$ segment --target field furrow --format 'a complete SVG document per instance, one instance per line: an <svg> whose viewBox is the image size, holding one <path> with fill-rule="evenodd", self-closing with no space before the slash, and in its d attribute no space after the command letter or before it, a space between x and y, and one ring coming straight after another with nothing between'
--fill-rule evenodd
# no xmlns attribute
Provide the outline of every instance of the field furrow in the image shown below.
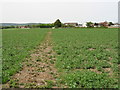
<svg viewBox="0 0 120 90"><path fill-rule="evenodd" d="M26 58L26 59L23 63L23 65L22 70L18 73L12 76L12 79L6 84L8 88L11 87L28 88L47 88L56 87L56 79L58 75L57 76L57 71L55 67L54 68L54 63L56 59L55 58L55 53L52 48L51 37L50 37L51 35L51 31L49 31L46 36L42 43L33 50L31 55L29 56L31 57Z"/></svg>

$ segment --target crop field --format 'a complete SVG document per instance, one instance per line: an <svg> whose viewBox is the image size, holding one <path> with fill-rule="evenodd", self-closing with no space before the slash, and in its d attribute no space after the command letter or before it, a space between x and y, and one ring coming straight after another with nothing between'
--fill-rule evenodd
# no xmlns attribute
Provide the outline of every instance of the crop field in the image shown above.
<svg viewBox="0 0 120 90"><path fill-rule="evenodd" d="M2 82L5 83L11 81L11 77L13 76L20 71L22 71L23 64L22 64L25 60L25 59L30 57L34 55L35 62L36 63L29 64L28 68L33 70L33 71L37 69L30 68L30 66L35 66L32 64L36 64L36 66L34 67L40 68L41 71L36 73L38 74L33 76L35 77L36 81L29 81L33 83L28 86L27 84L27 88L40 88L38 83L42 82L37 80L37 79L44 79L44 82L47 82L48 84L47 86L43 86L43 84L41 84L42 88L50 88L55 87L59 88L63 87L72 88L118 88L118 74L119 70L118 67L120 64L120 62L118 62L118 29L96 28L70 28L48 29L41 29L37 28L35 29L26 29L3 30L3 65L2 71L3 69ZM11 87L19 87L18 83L13 81ZM22 79L19 81L23 86L24 80L23 82ZM50 79L51 80L46 80L45 75ZM55 77L52 79L48 77L53 77L49 75L53 75ZM33 50L35 50L35 54L31 54ZM38 54L39 55L38 59L35 58ZM41 67L44 63L44 67L42 67L42 71L40 65ZM26 63L31 62L30 60ZM43 58L41 60L41 57L45 57ZM41 78L42 76L43 74L43 78ZM54 81L55 79L55 83L53 83ZM52 71L53 69L53 72L49 72ZM42 73L42 75L39 74ZM56 74L53 73L58 73ZM32 86L37 86L35 87Z"/></svg>
<svg viewBox="0 0 120 90"><path fill-rule="evenodd" d="M64 72L63 75L61 73L62 82L70 87L74 88L76 87L81 88L83 87L88 88L92 88L94 87L99 88L103 88L110 87L108 88L117 87L118 77L118 63L119 65L118 58L118 34L117 36L118 32L117 29L90 29L84 30L86 29L80 30L76 29L68 29L64 30L60 29L62 30L54 30L52 37L55 44L53 45L55 46L54 48L57 54L58 54L56 63L56 67L58 67L62 73L63 72Z"/></svg>
<svg viewBox="0 0 120 90"><path fill-rule="evenodd" d="M30 53L29 51L34 48L35 48L36 45L40 44L40 43L43 39L47 31L48 30L35 30L37 29L31 30L23 30L25 29L21 30L22 29L18 30L3 30L3 53L2 51L3 55L3 66L2 64L3 68L2 67L3 72L2 79L3 83L4 83L9 80L10 80L10 76L11 76L16 72L20 70L22 66L22 62L24 58L28 55L28 57Z"/></svg>

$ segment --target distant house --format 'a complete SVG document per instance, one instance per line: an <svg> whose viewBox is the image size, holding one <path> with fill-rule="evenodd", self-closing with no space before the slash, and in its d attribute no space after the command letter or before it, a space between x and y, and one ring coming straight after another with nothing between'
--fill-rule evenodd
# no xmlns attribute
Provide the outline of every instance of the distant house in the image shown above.
<svg viewBox="0 0 120 90"><path fill-rule="evenodd" d="M120 25L118 24L113 24L115 25L108 26L108 28L120 28Z"/></svg>
<svg viewBox="0 0 120 90"><path fill-rule="evenodd" d="M83 27L83 24L78 24L78 27Z"/></svg>
<svg viewBox="0 0 120 90"><path fill-rule="evenodd" d="M100 26L107 27L109 26L109 22L106 21L104 22L99 23Z"/></svg>
<svg viewBox="0 0 120 90"><path fill-rule="evenodd" d="M52 27L52 29L55 29L55 27Z"/></svg>
<svg viewBox="0 0 120 90"><path fill-rule="evenodd" d="M26 26L19 26L17 27L23 29L27 28L28 29L30 27Z"/></svg>
<svg viewBox="0 0 120 90"><path fill-rule="evenodd" d="M83 22L82 27L87 27L86 23L84 23Z"/></svg>
<svg viewBox="0 0 120 90"><path fill-rule="evenodd" d="M71 26L78 27L78 23L64 23L64 25L69 26Z"/></svg>

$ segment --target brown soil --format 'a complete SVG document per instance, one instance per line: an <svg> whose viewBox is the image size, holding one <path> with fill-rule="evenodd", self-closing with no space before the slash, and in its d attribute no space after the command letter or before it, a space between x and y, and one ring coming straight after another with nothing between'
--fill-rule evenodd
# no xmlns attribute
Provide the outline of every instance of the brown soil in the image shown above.
<svg viewBox="0 0 120 90"><path fill-rule="evenodd" d="M28 59L27 57L24 63L23 61L23 69L18 73L13 76L12 79L13 80L17 83L17 87L22 88L34 88L39 87L41 88L53 86L51 87L57 87L57 84L56 79L58 76L56 68L54 67L54 63L56 59L55 60L55 55L56 55L52 48L51 37L50 38L51 34L51 30L50 32L48 32L46 36L44 41L33 51L32 52L32 53ZM10 82L9 81L6 85L9 89L10 85Z"/></svg>
<svg viewBox="0 0 120 90"><path fill-rule="evenodd" d="M95 48L89 48L90 52L91 51L95 50Z"/></svg>
<svg viewBox="0 0 120 90"><path fill-rule="evenodd" d="M90 69L88 70L98 73L96 74L101 74L103 72L98 71L95 67L95 69Z"/></svg>

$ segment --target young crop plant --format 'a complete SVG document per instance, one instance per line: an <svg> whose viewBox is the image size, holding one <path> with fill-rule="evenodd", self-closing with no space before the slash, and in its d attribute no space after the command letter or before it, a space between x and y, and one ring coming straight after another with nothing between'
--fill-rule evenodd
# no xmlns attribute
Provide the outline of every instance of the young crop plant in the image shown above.
<svg viewBox="0 0 120 90"><path fill-rule="evenodd" d="M46 85L37 86L33 83L28 83L26 84L26 88L51 88L55 86L55 82L60 88L66 86L64 87L71 88L83 88L81 89L88 88L118 88L118 84L119 70L118 66L120 62L118 60L118 30L116 29L102 28L57 28L52 30L51 29L51 34L50 36L52 44L53 51L52 51L45 53L43 52L43 56L38 56L40 57L36 58L34 63L45 63L47 66L40 64L41 66L36 69L38 73L47 73L48 70L50 70L49 74L54 76L57 82L50 80L45 81ZM11 76L12 76L23 68L22 63L23 63L25 59L30 57L30 54L33 49L39 49L38 45L40 45L43 40L44 38L45 40L46 33L50 30L46 29L40 29L36 28L38 29L32 29L26 30L22 29L18 30L3 30L3 68L2 66L3 74L2 72L3 76L2 75L3 81L1 82L5 83L10 80ZM40 65L34 65L28 61L26 59L26 66L31 67L36 67ZM47 45L40 47L42 49L38 52L39 51L32 51L38 54L42 52L42 50L44 51L47 47ZM11 87L18 87L18 84L14 81L10 81L11 85ZM51 66L55 65L54 68L57 72L55 74ZM51 56L52 52L54 52L56 56ZM28 71L31 71L29 67Z"/></svg>
<svg viewBox="0 0 120 90"><path fill-rule="evenodd" d="M61 82L71 88L118 88L118 80L117 82L118 72L117 68L118 64L118 59L117 55L118 51L117 45L118 41L118 36L117 38L118 30L116 29L92 28L86 28L88 29L82 28L67 28L63 29L53 30L52 38L54 43L54 50L57 54L57 58L55 63L58 70L62 72L61 77ZM110 71L106 73L105 70L110 70Z"/></svg>
<svg viewBox="0 0 120 90"><path fill-rule="evenodd" d="M39 45L44 38L48 30L36 29L23 30L19 29L21 30L3 30L3 52L2 50L3 54L3 62L2 60L3 64L2 71L3 71L2 76L2 83L5 83L10 80L10 77L14 74L20 70L21 70L22 66L22 63L25 59L27 57L30 55L30 51L34 49L37 45ZM31 66L30 64L26 64L29 66L29 65ZM14 84L15 83L11 84L14 85Z"/></svg>

